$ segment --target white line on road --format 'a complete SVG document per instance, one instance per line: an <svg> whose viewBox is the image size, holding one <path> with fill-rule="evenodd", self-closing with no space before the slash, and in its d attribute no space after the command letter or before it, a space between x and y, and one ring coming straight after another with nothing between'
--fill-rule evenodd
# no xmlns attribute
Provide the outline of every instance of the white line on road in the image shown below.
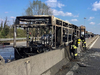
<svg viewBox="0 0 100 75"><path fill-rule="evenodd" d="M69 71L66 75L74 75L74 72L73 71Z"/></svg>
<svg viewBox="0 0 100 75"><path fill-rule="evenodd" d="M99 37L92 43L92 45L88 48L91 49L98 39Z"/></svg>

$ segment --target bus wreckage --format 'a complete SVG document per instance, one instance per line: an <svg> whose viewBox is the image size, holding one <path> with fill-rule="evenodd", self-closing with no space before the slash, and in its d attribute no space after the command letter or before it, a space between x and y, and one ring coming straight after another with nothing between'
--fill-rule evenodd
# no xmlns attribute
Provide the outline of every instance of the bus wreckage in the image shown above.
<svg viewBox="0 0 100 75"><path fill-rule="evenodd" d="M35 15L33 16L20 16L16 17L15 23L14 26L14 43L13 45L15 54L15 58L16 60L19 59L24 58L35 55L36 54L42 53L46 51L56 50L57 49L69 47L70 53L71 55L71 52L74 53L72 49L77 47L79 46L77 45L81 43L80 38L84 37L83 39L85 43L85 29L84 25L83 27L79 27L75 25L62 20L53 16L45 15ZM26 46L16 46L16 34L17 28L20 28L18 27L24 28L22 29L26 30ZM76 36L78 40L76 44L76 38L75 40ZM34 29L34 34L36 35L33 35L33 31ZM84 34L80 34L83 33L84 33ZM31 35L30 33L31 31Z"/></svg>

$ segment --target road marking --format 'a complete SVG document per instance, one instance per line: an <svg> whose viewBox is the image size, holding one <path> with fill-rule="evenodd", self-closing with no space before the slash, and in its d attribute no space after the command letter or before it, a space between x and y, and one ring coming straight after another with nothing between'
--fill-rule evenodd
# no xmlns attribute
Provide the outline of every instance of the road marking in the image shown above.
<svg viewBox="0 0 100 75"><path fill-rule="evenodd" d="M91 49L98 39L99 37L92 43L92 45L88 48Z"/></svg>
<svg viewBox="0 0 100 75"><path fill-rule="evenodd" d="M74 72L73 71L69 71L66 75L74 75Z"/></svg>

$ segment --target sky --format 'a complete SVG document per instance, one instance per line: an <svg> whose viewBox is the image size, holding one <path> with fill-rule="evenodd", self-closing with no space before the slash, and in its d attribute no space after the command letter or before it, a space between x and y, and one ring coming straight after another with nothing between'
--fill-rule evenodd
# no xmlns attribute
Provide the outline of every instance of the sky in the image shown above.
<svg viewBox="0 0 100 75"><path fill-rule="evenodd" d="M78 26L84 25L85 27L86 25L86 30L89 31L90 31L96 34L100 34L100 0L40 0L43 2L50 7L51 7L51 9L53 13L54 16L61 19L69 22ZM17 18L15 17L17 16L21 16L26 12L24 12L27 7L29 6L29 2L31 1L31 2L34 0L0 0L0 22L5 20L6 16L8 19L8 23L9 25L13 23L13 19ZM87 19L84 19L85 18Z"/></svg>

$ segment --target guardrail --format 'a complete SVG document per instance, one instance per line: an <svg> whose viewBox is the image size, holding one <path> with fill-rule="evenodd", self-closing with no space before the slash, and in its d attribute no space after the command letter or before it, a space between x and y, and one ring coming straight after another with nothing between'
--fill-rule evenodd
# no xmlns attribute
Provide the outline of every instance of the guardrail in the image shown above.
<svg viewBox="0 0 100 75"><path fill-rule="evenodd" d="M0 41L13 41L13 38L0 38ZM17 42L19 40L26 40L26 38L16 38ZM36 39L40 38L39 39L42 37L36 37ZM32 38L35 39L35 37Z"/></svg>
<svg viewBox="0 0 100 75"><path fill-rule="evenodd" d="M0 38L0 41L12 41L14 39L12 38ZM26 38L16 38L16 40L26 40Z"/></svg>
<svg viewBox="0 0 100 75"><path fill-rule="evenodd" d="M13 41L13 38L0 38L0 41ZM19 39L19 41L22 40L26 40L26 38L16 38L17 42ZM33 37L34 41L36 39L34 38L38 39L42 38L41 37Z"/></svg>

